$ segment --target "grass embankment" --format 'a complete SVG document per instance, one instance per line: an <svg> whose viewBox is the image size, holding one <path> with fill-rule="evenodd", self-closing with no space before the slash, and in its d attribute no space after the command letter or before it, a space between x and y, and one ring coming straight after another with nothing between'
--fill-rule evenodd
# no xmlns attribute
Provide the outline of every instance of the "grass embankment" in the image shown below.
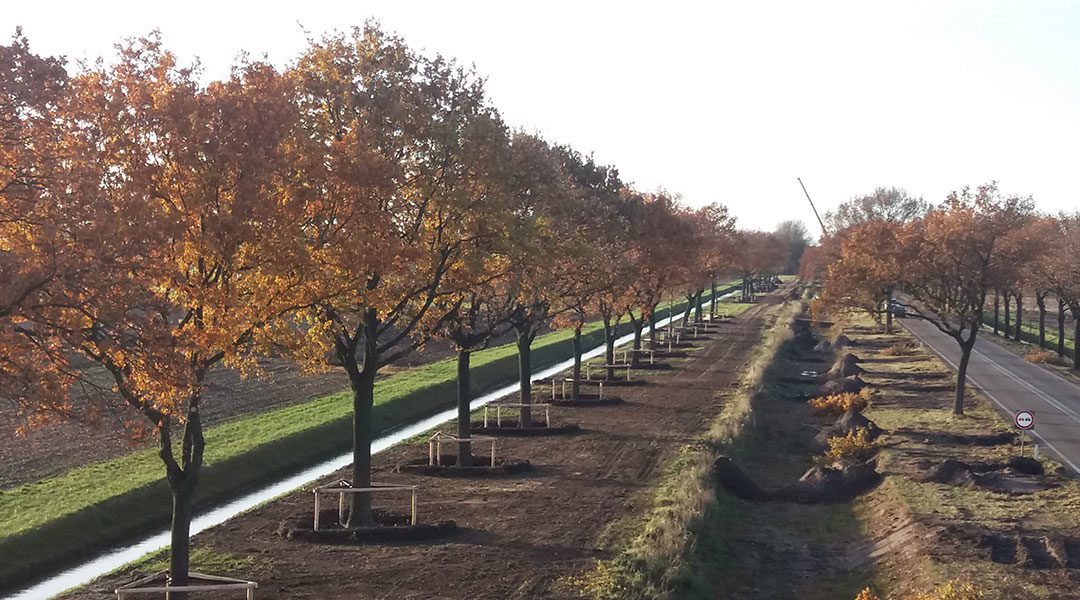
<svg viewBox="0 0 1080 600"><path fill-rule="evenodd" d="M798 303L789 303L771 312L772 326L766 327L737 390L717 390L716 394L730 397L725 407L706 433L682 448L677 456L665 465L662 478L657 487L641 492L651 497L652 509L645 514L626 518L612 523L601 537L600 546L617 554L613 559L600 562L595 570L565 583L586 597L601 599L635 599L715 597L709 579L703 575L703 570L715 567L711 549L702 548L702 543L716 523L712 513L720 509L710 482L710 467L717 456L729 451L751 423L752 402L765 393L764 378L780 346L789 336L789 324L798 309Z"/></svg>
<svg viewBox="0 0 1080 600"><path fill-rule="evenodd" d="M0 590L8 589L42 573L49 572L89 552L127 539L150 529L168 526L171 508L171 498L156 449L146 449L112 460L83 467L62 475L0 492ZM351 394L346 391L208 428L206 454L197 494L198 505L208 506L351 448ZM396 373L376 383L373 431L383 433L455 405L456 362L450 359ZM475 353L472 360L471 381L476 394L517 380L516 346L512 343ZM538 337L533 344L533 364L540 368L569 358L572 331L561 330ZM583 330L585 347L600 345L604 339L601 323L591 323ZM660 319L685 308L685 301L656 311ZM738 288L729 284L718 289L720 295ZM621 324L619 335L631 332L629 324Z"/></svg>

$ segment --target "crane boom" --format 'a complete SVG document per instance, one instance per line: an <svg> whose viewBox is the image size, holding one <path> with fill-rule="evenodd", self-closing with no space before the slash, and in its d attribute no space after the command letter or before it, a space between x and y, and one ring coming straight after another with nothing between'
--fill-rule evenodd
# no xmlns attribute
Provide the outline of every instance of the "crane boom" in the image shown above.
<svg viewBox="0 0 1080 600"><path fill-rule="evenodd" d="M803 183L799 177L796 177L805 194L808 200L820 226L824 235L828 235L826 228L818 212Z"/></svg>

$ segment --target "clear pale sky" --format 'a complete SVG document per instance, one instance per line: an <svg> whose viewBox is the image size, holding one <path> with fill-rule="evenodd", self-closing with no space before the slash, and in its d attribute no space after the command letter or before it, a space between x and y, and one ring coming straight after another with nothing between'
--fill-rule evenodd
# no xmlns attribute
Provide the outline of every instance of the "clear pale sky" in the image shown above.
<svg viewBox="0 0 1080 600"><path fill-rule="evenodd" d="M1005 193L1032 194L1041 210L1080 210L1076 173L1080 164L1080 3L1067 1L761 2L599 2L343 1L241 2L200 0L170 3L3 0L2 24L8 36L21 24L36 53L66 55L72 60L109 56L114 42L160 28L166 45L184 60L200 59L209 78L225 75L236 54L245 50L284 67L302 51L307 35L359 25L372 16L415 47L472 64L488 81L488 93L509 124L573 146L619 168L624 179L647 191L663 186L694 206L717 200L728 205L744 227L771 229L780 220L800 218L815 232L814 220L795 177L801 177L822 211L877 186L897 186L937 203L952 189L996 179Z"/></svg>

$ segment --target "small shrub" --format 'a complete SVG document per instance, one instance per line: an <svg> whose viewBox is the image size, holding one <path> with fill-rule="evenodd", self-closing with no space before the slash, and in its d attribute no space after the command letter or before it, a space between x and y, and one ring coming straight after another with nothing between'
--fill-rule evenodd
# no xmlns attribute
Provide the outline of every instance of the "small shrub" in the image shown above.
<svg viewBox="0 0 1080 600"><path fill-rule="evenodd" d="M809 402L814 414L826 416L838 416L851 409L861 412L867 408L873 393L869 388L865 388L857 393L850 392L830 395L813 399Z"/></svg>
<svg viewBox="0 0 1080 600"><path fill-rule="evenodd" d="M905 597L905 600L979 600L983 598L982 592L976 588L973 584L956 580L952 580L940 586L929 592L922 592L911 596Z"/></svg>
<svg viewBox="0 0 1080 600"><path fill-rule="evenodd" d="M1028 351L1024 357L1026 361L1037 364L1051 364L1056 363L1056 355L1053 353L1040 348L1033 348Z"/></svg>
<svg viewBox="0 0 1080 600"><path fill-rule="evenodd" d="M916 347L908 343L902 343L900 344L895 344L881 351L881 355L893 357L902 356L908 356L913 354L917 351Z"/></svg>
<svg viewBox="0 0 1080 600"><path fill-rule="evenodd" d="M980 600L984 596L973 584L954 580L939 586L932 591L903 596L903 600ZM853 600L880 600L877 596L872 593L869 588L864 588Z"/></svg>
<svg viewBox="0 0 1080 600"><path fill-rule="evenodd" d="M866 460L876 450L877 444L870 439L868 430L863 427L859 427L843 436L830 437L828 441L829 448L824 455L827 462L836 462Z"/></svg>
<svg viewBox="0 0 1080 600"><path fill-rule="evenodd" d="M864 588L855 598L854 600L880 600L877 596L871 593L870 588Z"/></svg>

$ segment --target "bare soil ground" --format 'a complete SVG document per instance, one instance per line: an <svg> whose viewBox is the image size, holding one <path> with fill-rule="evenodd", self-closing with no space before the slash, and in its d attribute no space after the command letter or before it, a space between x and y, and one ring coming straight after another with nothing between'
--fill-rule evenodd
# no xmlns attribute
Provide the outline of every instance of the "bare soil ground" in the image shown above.
<svg viewBox="0 0 1080 600"><path fill-rule="evenodd" d="M0 490L57 475L78 467L124 455L134 450L157 444L154 439L134 443L125 426L125 421L139 421L143 417L127 407L120 398L108 391L111 386L102 372L87 368L91 385L84 386L69 421L32 430L26 436L16 436L16 428L24 422L13 408L0 409ZM268 358L258 361L263 375L244 377L236 370L220 368L209 373L204 399L204 424L210 426L232 419L310 400L347 389L349 384L344 371L336 367L324 373L303 373L298 363L278 358ZM396 365L384 368L380 375L385 376L399 370L452 357L455 353L446 341L434 341ZM84 410L91 400L96 407L92 417ZM512 336L505 336L492 345L510 342Z"/></svg>
<svg viewBox="0 0 1080 600"><path fill-rule="evenodd" d="M419 513L425 522L453 519L461 529L455 536L430 542L336 545L285 540L274 533L282 521L311 513L313 495L307 490L296 491L197 536L193 546L230 557L230 574L259 580L258 598L362 598L487 599L567 597L570 591L559 579L587 571L608 554L595 546L606 524L643 508L650 495L637 493L657 482L660 466L707 427L724 403L715 391L733 387L754 346L760 341L763 313L780 301L775 294L686 349L687 358L664 358L673 368L636 372L648 385L620 387L621 405L552 408L552 422L579 424L580 431L568 435L516 437L499 441L500 454L531 461L533 470L519 475L470 479L395 473L395 466L427 456L426 443L405 443L375 457L376 481L419 485ZM133 575L126 573L103 578L66 598L104 598ZM407 511L408 497L377 496L375 506L398 512ZM551 392L538 388L537 400ZM347 476L343 470L327 480Z"/></svg>

